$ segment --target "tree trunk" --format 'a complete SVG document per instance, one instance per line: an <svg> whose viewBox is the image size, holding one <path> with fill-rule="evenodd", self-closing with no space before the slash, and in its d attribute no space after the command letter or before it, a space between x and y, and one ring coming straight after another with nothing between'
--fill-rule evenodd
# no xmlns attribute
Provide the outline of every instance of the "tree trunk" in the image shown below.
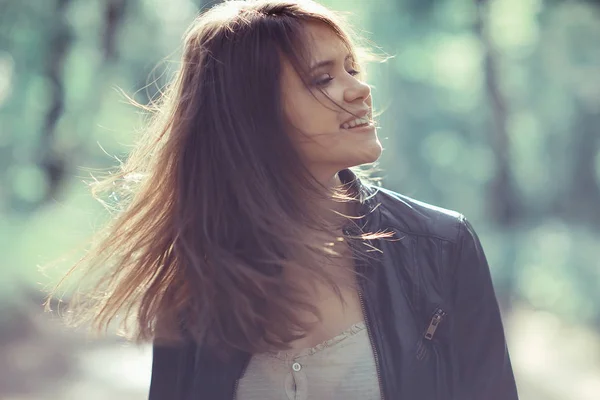
<svg viewBox="0 0 600 400"><path fill-rule="evenodd" d="M561 200L562 212L575 222L587 224L597 228L600 224L600 187L596 173L596 158L600 149L600 113L580 101L579 111L571 133L573 138L572 157L573 163L567 193Z"/></svg>
<svg viewBox="0 0 600 400"><path fill-rule="evenodd" d="M55 128L64 110L64 92L63 67L74 37L67 21L66 13L71 0L56 0L55 20L57 23L53 28L48 48L46 68L46 76L51 84L50 95L50 103L42 130L40 144L38 152L40 166L44 170L48 184L48 188L42 203L50 200L57 194L64 177L67 161L64 155L59 153L54 144L55 140Z"/></svg>
<svg viewBox="0 0 600 400"><path fill-rule="evenodd" d="M127 3L127 0L110 0L106 2L105 9L105 19L103 41L104 57L105 61L113 61L117 58L116 43L118 29L124 19L125 13L125 7Z"/></svg>
<svg viewBox="0 0 600 400"><path fill-rule="evenodd" d="M489 11L486 0L475 0L477 7L477 19L475 29L485 51L484 63L485 83L492 116L490 144L495 158L496 166L496 173L489 184L488 199L489 209L493 220L506 235L506 245L501 273L496 281L496 287L498 300L503 309L509 313L516 293L516 250L518 246L515 229L520 211L516 186L513 180L509 154L510 148L507 130L508 108L507 102L501 90L498 80L498 67L494 45L486 30Z"/></svg>
<svg viewBox="0 0 600 400"><path fill-rule="evenodd" d="M508 106L499 85L496 55L495 49L486 29L488 9L486 0L476 0L478 10L475 30L485 49L484 65L485 75L485 83L490 104L490 110L492 114L491 147L495 157L496 165L496 173L489 185L489 199L490 209L493 218L498 225L505 227L513 226L520 213L517 193L513 179L509 159L510 149L507 131Z"/></svg>

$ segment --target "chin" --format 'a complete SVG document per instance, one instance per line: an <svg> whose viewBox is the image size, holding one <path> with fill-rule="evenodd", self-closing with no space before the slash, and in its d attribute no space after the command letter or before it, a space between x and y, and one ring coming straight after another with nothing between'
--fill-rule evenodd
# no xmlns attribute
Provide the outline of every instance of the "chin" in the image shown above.
<svg viewBox="0 0 600 400"><path fill-rule="evenodd" d="M362 148L360 153L355 155L347 161L345 168L348 168L366 164L370 164L376 162L380 157L382 153L382 148L378 141L377 143L371 144Z"/></svg>
<svg viewBox="0 0 600 400"><path fill-rule="evenodd" d="M376 140L371 143L367 144L369 145L364 146L361 152L361 156L362 160L361 164L365 164L372 163L376 162L380 157L382 153L383 149L380 142Z"/></svg>

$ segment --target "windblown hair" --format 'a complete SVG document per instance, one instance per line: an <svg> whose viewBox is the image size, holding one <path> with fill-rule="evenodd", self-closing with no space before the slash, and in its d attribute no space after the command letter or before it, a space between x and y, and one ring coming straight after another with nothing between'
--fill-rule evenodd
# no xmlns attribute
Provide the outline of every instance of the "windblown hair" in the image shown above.
<svg viewBox="0 0 600 400"><path fill-rule="evenodd" d="M119 170L95 184L93 195L107 192L120 199L116 216L98 238L91 251L73 267L95 282L91 289L80 290L70 306L80 321L92 321L97 329L105 328L114 320L135 321L134 337L137 341L191 339L255 353L274 349L286 349L289 341L303 336L310 326L293 311L304 310L321 317L308 300L308 291L299 281L326 283L341 297L341 281L336 269L323 268L323 260L335 261L339 253L326 244L306 241L307 228L321 232L335 233L339 227L328 226L320 218L324 211L315 206L330 194L310 176L288 134L290 126L283 112L280 81L283 57L304 77L310 55L305 41L307 22L327 24L355 55L358 49L341 17L310 0L261 0L253 1L227 1L198 16L185 35L181 65L169 87L154 105L154 113L136 146ZM340 192L339 198L355 203L352 193Z"/></svg>

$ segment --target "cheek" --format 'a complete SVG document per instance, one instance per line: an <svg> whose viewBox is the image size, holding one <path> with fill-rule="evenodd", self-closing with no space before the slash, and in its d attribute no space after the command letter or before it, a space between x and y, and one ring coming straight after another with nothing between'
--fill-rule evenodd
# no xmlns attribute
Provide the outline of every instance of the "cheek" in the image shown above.
<svg viewBox="0 0 600 400"><path fill-rule="evenodd" d="M306 96L297 96L289 105L288 117L292 125L306 134L313 135L322 134L330 132L337 126L337 115L334 109L335 105L331 103L328 99L321 99L322 94L317 99L310 94Z"/></svg>
<svg viewBox="0 0 600 400"><path fill-rule="evenodd" d="M306 118L307 114L306 105L306 100L300 95L296 95L294 96L289 96L286 100L285 107L285 111L287 118L292 125L297 128L302 128L302 123Z"/></svg>

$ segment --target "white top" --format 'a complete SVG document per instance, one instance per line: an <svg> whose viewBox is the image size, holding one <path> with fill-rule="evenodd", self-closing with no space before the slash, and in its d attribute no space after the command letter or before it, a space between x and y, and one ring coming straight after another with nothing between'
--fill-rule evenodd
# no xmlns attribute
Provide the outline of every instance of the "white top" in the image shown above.
<svg viewBox="0 0 600 400"><path fill-rule="evenodd" d="M263 353L254 355L239 383L236 396L236 400L319 400L323 399L334 400L377 400L381 398L378 378L372 350L365 323L360 321L338 335L314 347L292 352Z"/></svg>

